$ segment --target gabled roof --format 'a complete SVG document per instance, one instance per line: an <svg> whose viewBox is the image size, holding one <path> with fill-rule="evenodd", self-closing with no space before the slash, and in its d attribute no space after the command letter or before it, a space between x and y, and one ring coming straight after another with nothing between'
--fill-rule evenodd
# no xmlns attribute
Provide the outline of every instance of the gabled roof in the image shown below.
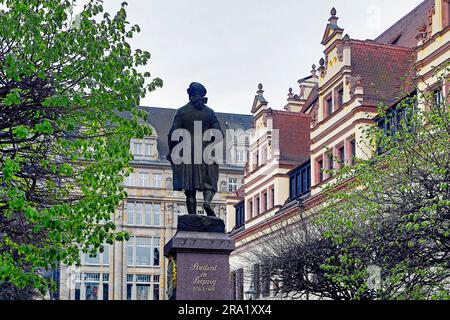
<svg viewBox="0 0 450 320"><path fill-rule="evenodd" d="M166 161L166 157L169 151L168 142L168 135L177 109L146 107L139 107L148 111L148 123L153 127L154 127L158 134L158 139L157 146L160 158L161 161ZM216 112L217 119L219 120L222 130L231 129L238 129L247 130L252 128L253 120L253 115L236 114L220 113Z"/></svg>
<svg viewBox="0 0 450 320"><path fill-rule="evenodd" d="M268 103L265 98L261 95L256 95L254 99L254 100L251 111L252 113L256 113L257 110L262 106L268 105Z"/></svg>
<svg viewBox="0 0 450 320"><path fill-rule="evenodd" d="M360 77L361 84L364 89L364 100L367 105L376 105L381 102L389 104L403 96L406 83L405 79L413 66L413 49L390 45L381 45L377 43L368 41L349 40L347 43L351 48L352 76Z"/></svg>
<svg viewBox="0 0 450 320"><path fill-rule="evenodd" d="M424 23L427 24L428 12L434 4L434 0L425 0L410 12L376 38L375 41L381 44L391 44L411 48L417 47L417 41L416 37L418 33L417 28Z"/></svg>
<svg viewBox="0 0 450 320"><path fill-rule="evenodd" d="M335 34L340 33L342 34L344 30L335 25L328 24L326 27L322 40L321 44L325 45L329 40L331 38L335 35Z"/></svg>

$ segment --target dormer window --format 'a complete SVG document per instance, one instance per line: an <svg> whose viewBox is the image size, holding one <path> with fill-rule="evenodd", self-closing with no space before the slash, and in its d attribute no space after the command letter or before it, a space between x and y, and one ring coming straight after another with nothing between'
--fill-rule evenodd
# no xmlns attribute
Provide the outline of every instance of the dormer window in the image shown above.
<svg viewBox="0 0 450 320"><path fill-rule="evenodd" d="M245 161L244 156L245 158L245 154L243 150L237 150L236 153L235 158L235 162L238 163L244 163Z"/></svg>
<svg viewBox="0 0 450 320"><path fill-rule="evenodd" d="M134 143L134 147L133 154L136 155L142 155L142 143Z"/></svg>
<svg viewBox="0 0 450 320"><path fill-rule="evenodd" d="M146 143L145 146L145 156L151 156L152 154L153 145L149 143Z"/></svg>

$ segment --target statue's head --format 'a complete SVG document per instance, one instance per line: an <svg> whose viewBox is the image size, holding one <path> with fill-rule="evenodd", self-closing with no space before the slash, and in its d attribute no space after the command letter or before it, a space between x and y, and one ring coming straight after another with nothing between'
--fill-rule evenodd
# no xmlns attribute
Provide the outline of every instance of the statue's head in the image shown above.
<svg viewBox="0 0 450 320"><path fill-rule="evenodd" d="M196 82L192 82L187 90L187 91L190 101L194 106L199 107L207 103L207 98L205 98L207 91L205 87L201 84Z"/></svg>

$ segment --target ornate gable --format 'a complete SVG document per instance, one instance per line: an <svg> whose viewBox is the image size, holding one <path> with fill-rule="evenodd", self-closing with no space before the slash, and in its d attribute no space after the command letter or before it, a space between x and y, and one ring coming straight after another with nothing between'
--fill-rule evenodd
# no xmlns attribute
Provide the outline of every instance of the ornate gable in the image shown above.
<svg viewBox="0 0 450 320"><path fill-rule="evenodd" d="M330 22L327 25L321 42L323 45L327 45L330 40L337 34L343 35L342 34L344 30L340 28L337 24L337 20L340 19L336 16L336 12L337 13L335 8L332 8L331 12L331 16L328 21Z"/></svg>
<svg viewBox="0 0 450 320"><path fill-rule="evenodd" d="M263 89L263 85L260 83L258 86L258 90L253 103L251 113L254 114L259 113L259 110L262 109L267 109L268 102L266 100L263 95L264 91Z"/></svg>

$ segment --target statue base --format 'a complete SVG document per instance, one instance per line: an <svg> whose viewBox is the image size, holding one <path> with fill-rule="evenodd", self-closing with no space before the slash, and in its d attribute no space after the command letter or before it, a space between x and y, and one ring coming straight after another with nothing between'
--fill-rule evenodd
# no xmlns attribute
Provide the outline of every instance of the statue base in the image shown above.
<svg viewBox="0 0 450 320"><path fill-rule="evenodd" d="M235 247L234 242L227 234L218 232L186 231L186 228L193 229L182 223L196 219L194 216L180 216L181 225L176 234L164 247L164 255L169 259L168 276L168 293L169 299L176 300L230 300L229 265L229 256ZM206 226L220 225L219 220L223 226L223 221L217 218L205 217L198 217L203 218L210 219L211 221L204 220ZM217 226L212 229L218 230ZM205 230L202 226L201 230Z"/></svg>
<svg viewBox="0 0 450 320"><path fill-rule="evenodd" d="M197 215L190 215L178 216L178 223L177 230L180 231L200 232L221 233L225 233L225 226L224 222L220 218Z"/></svg>

